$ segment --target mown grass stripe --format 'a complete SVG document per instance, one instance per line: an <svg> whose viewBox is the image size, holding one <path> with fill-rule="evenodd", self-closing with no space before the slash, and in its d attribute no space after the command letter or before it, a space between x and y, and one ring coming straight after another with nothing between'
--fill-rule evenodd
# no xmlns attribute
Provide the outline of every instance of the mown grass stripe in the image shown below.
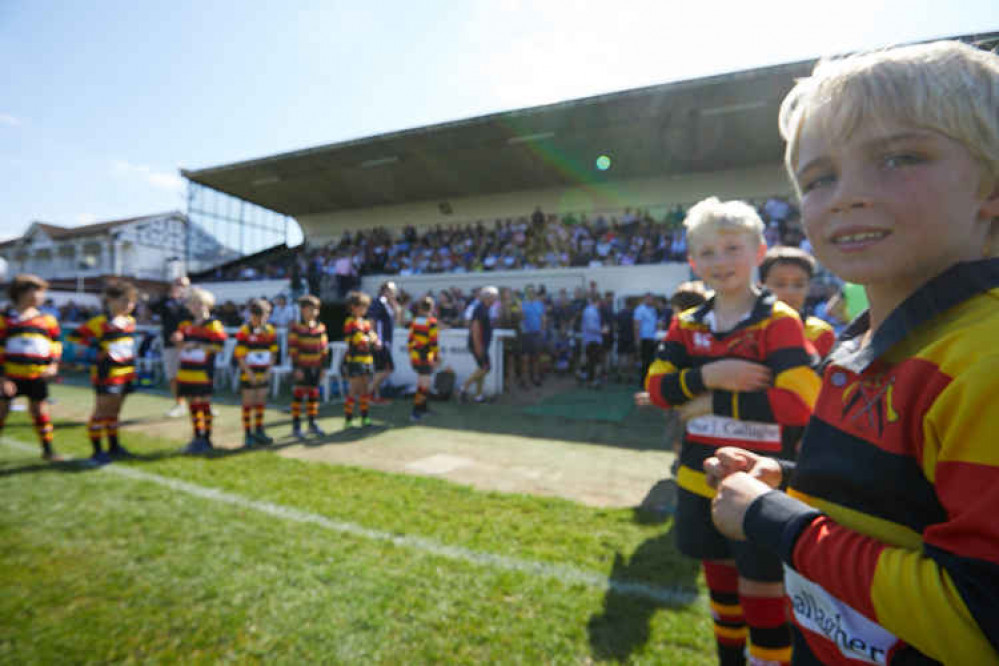
<svg viewBox="0 0 999 666"><path fill-rule="evenodd" d="M444 544L420 537L396 534L372 529L353 523L333 520L321 515L269 502L256 500L217 489L142 471L123 465L106 465L99 471L131 479L151 483L193 496L258 512L291 522L314 525L332 531L375 541L389 542L399 547L499 570L517 572L558 581L566 585L583 585L624 595L645 598L670 607L688 606L698 599L697 591L684 588L664 588L643 583L616 579L568 566L498 555ZM38 447L3 436L0 441L19 452L37 453Z"/></svg>

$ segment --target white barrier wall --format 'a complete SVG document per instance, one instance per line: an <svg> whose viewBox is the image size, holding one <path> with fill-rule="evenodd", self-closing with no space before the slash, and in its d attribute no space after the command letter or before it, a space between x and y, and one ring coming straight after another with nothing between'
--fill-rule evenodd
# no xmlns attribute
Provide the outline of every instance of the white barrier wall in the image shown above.
<svg viewBox="0 0 999 666"><path fill-rule="evenodd" d="M215 296L217 305L228 301L232 301L238 304L243 303L252 298L272 298L281 293L288 294L290 289L289 280L287 278L274 280L259 280L199 282L194 285L205 289Z"/></svg>
<svg viewBox="0 0 999 666"><path fill-rule="evenodd" d="M467 377L478 367L468 348L468 329L444 329L439 331L439 346L441 358L439 369L450 368L456 372L456 392ZM417 376L410 365L407 347L408 329L394 328L392 354L395 368L388 381L393 385L405 385L416 387ZM513 335L513 331L501 329L493 331L493 339L488 350L491 369L484 382L484 394L490 396L502 394L504 369L501 338Z"/></svg>

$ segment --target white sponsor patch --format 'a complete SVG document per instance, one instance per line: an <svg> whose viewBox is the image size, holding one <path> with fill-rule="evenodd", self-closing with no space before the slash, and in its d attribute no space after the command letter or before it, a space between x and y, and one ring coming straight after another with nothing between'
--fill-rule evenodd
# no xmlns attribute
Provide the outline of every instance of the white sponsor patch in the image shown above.
<svg viewBox="0 0 999 666"><path fill-rule="evenodd" d="M780 426L776 424L732 419L728 417L712 415L704 415L688 421L687 426L687 433L702 438L730 440L734 439L762 443L774 443L779 444L781 440L781 433Z"/></svg>
<svg viewBox="0 0 999 666"><path fill-rule="evenodd" d="M245 360L248 365L253 366L266 366L271 364L271 352L267 351L255 350L247 353Z"/></svg>
<svg viewBox="0 0 999 666"><path fill-rule="evenodd" d="M110 358L117 362L125 362L134 359L134 347L135 349L134 339L130 338L124 338L116 341L109 344L108 351Z"/></svg>
<svg viewBox="0 0 999 666"><path fill-rule="evenodd" d="M900 640L881 626L867 618L847 604L827 592L823 587L804 578L786 566L784 579L786 592L792 603L795 620L801 627L824 637L833 643L844 656L869 664L886 664L886 656Z"/></svg>
<svg viewBox="0 0 999 666"><path fill-rule="evenodd" d="M5 350L8 355L32 356L45 358L50 355L51 344L48 338L35 335L19 335L7 339Z"/></svg>
<svg viewBox="0 0 999 666"><path fill-rule="evenodd" d="M197 347L192 348L186 348L182 349L179 355L180 362L195 363L203 363L207 360L207 355L204 349Z"/></svg>

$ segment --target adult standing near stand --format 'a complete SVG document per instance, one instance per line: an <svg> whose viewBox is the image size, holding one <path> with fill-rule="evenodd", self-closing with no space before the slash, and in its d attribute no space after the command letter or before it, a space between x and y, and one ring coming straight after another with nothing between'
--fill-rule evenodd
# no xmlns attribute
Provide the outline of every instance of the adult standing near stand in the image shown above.
<svg viewBox="0 0 999 666"><path fill-rule="evenodd" d="M491 370L489 355L489 348L492 338L492 323L489 313L491 306L498 300L499 292L495 286L487 286L480 290L478 299L470 307L468 347L474 358L478 368L466 379L459 394L459 401L464 401L472 384L476 384L476 393L473 400L480 403L484 402L483 389L483 383L486 376Z"/></svg>
<svg viewBox="0 0 999 666"><path fill-rule="evenodd" d="M639 379L639 385L644 386L645 378L654 356L656 345L656 334L659 317L654 305L654 299L651 292L646 292L642 302L635 310L633 316L633 322L635 345L639 353L641 364L641 373Z"/></svg>
<svg viewBox="0 0 999 666"><path fill-rule="evenodd" d="M151 310L160 317L162 329L164 373L169 382L170 390L175 400L175 404L165 414L171 418L178 418L186 414L183 398L178 395L177 374L179 367L179 349L171 338L181 322L192 317L185 305L185 301L190 282L185 275L174 280L165 296L152 306Z"/></svg>
<svg viewBox="0 0 999 666"><path fill-rule="evenodd" d="M378 296L371 304L366 315L373 325L382 346L374 351L374 359L375 373L371 390L372 396L371 403L380 405L389 404L390 400L382 397L379 392L382 385L388 377L394 370L394 364L391 351L397 306L396 300L398 291L396 284L391 281L386 281L380 286Z"/></svg>

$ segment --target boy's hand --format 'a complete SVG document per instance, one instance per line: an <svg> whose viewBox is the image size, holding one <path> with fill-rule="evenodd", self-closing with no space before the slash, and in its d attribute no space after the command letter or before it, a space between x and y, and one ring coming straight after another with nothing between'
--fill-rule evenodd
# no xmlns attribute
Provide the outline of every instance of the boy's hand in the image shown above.
<svg viewBox="0 0 999 666"><path fill-rule="evenodd" d="M758 391L770 386L772 379L772 371L763 364L737 359L723 359L702 366L702 378L706 387L731 391Z"/></svg>
<svg viewBox="0 0 999 666"><path fill-rule="evenodd" d="M16 391L16 384L11 380L5 378L2 381L2 392L5 397L11 398L15 395Z"/></svg>
<svg viewBox="0 0 999 666"><path fill-rule="evenodd" d="M744 472L736 472L725 479L718 485L718 493L712 501L711 508L713 522L718 530L727 537L734 540L745 540L746 536L743 530L743 524L746 511L751 503L760 496L772 490L768 485L752 477Z"/></svg>
<svg viewBox="0 0 999 666"><path fill-rule="evenodd" d="M300 369L296 369L293 373L293 377L295 381L303 381L304 379L304 372Z"/></svg>
<svg viewBox="0 0 999 666"><path fill-rule="evenodd" d="M706 482L713 488L717 488L724 479L738 472L744 472L773 488L777 488L782 480L782 471L779 463L775 460L766 456L762 456L746 450L734 447L722 447L716 451L714 456L710 457L704 461L703 468L706 475Z"/></svg>
<svg viewBox="0 0 999 666"><path fill-rule="evenodd" d="M713 413L713 395L709 392L700 395L683 405L676 408L679 416L684 422L697 417Z"/></svg>
<svg viewBox="0 0 999 666"><path fill-rule="evenodd" d="M637 406L648 406L652 404L651 400L650 395L646 390L642 392L638 392L634 394L634 404Z"/></svg>
<svg viewBox="0 0 999 666"><path fill-rule="evenodd" d="M56 375L59 367L55 364L50 364L42 371L41 376L44 378L50 378Z"/></svg>

